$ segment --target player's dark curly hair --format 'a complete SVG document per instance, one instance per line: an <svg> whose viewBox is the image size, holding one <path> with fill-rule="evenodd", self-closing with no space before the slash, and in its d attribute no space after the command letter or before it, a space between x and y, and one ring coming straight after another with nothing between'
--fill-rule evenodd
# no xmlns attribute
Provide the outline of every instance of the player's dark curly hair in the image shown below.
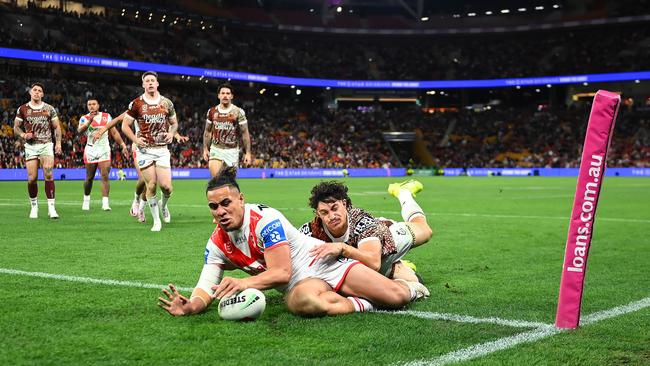
<svg viewBox="0 0 650 366"><path fill-rule="evenodd" d="M311 208L316 209L319 203L319 202L330 203L339 200L344 200L349 208L352 202L348 194L348 187L342 183L337 181L325 181L327 182L322 182L313 187L311 191L311 196L309 199L309 204Z"/></svg>
<svg viewBox="0 0 650 366"><path fill-rule="evenodd" d="M230 83L226 82L221 84L220 84L217 89L217 93L219 93L222 88L226 88L230 90L233 95L235 94L235 91L233 87Z"/></svg>
<svg viewBox="0 0 650 366"><path fill-rule="evenodd" d="M214 190L227 185L234 187L240 192L239 186L236 180L237 169L234 167L230 167L224 166L217 174L217 175L210 179L207 185L206 190L206 194L210 191Z"/></svg>

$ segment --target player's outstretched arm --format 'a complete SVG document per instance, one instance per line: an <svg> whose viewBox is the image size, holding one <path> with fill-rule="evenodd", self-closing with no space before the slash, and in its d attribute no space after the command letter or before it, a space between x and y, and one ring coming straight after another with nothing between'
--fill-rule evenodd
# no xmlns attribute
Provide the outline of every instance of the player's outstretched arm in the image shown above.
<svg viewBox="0 0 650 366"><path fill-rule="evenodd" d="M169 290L163 289L162 291L166 298L160 297L158 298L159 302L158 305L172 316L180 316L197 314L206 309L212 300L209 294L199 288L195 288L190 299L180 294L173 284L168 284Z"/></svg>
<svg viewBox="0 0 650 366"><path fill-rule="evenodd" d="M123 120L122 127L122 131L126 137L130 139L135 145L140 146L145 146L145 143L143 139L136 136L131 127L131 126L135 120L131 116L127 115L125 115Z"/></svg>

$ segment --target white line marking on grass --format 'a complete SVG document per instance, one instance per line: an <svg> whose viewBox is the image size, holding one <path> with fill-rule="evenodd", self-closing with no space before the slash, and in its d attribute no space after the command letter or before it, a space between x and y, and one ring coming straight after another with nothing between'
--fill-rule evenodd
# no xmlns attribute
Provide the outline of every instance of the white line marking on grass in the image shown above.
<svg viewBox="0 0 650 366"><path fill-rule="evenodd" d="M387 313L399 315L407 315L427 319L444 320L467 323L487 323L513 327L526 328L538 328L551 326L551 325L539 322L533 322L527 321L502 319L497 317L481 318L470 316L454 314L416 311L382 311L382 313Z"/></svg>
<svg viewBox="0 0 650 366"><path fill-rule="evenodd" d="M54 274L39 272L31 272L4 268L0 268L0 273L12 275L46 278L52 279L76 282L117 286L122 286L144 288L149 288L162 289L167 287L166 285L162 285L146 283L134 281L128 281L105 279L98 279L86 277ZM177 287L177 289L185 291L192 291L194 288L186 287Z"/></svg>
<svg viewBox="0 0 650 366"><path fill-rule="evenodd" d="M451 352L434 359L414 361L400 364L406 366L443 365L475 359L502 350L508 349L524 343L530 343L564 332L568 331L568 329L560 329L550 325L545 326L511 336L501 338L496 340L475 345L459 350ZM650 297L647 297L621 306L587 315L582 318L581 325L590 325L602 320L616 317L643 309L650 306Z"/></svg>

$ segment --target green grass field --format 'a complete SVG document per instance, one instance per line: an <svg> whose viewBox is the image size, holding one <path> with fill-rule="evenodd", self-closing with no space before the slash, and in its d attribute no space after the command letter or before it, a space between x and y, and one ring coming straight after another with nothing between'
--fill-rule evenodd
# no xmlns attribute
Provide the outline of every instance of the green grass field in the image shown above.
<svg viewBox="0 0 650 366"><path fill-rule="evenodd" d="M488 321L469 323L467 316L553 324L562 262L576 178L423 178L425 189L417 198L436 233L429 243L408 253L431 291L431 297L405 308L439 319L441 313L460 316L458 320L428 319L409 314L369 313L330 318L302 319L288 313L278 292L267 291L267 310L257 322L241 323L219 320L215 306L197 317L172 318L155 305L160 289L83 282L31 276L26 272L163 285L170 282L186 287L194 286L201 269L205 244L214 227L204 198L204 181L177 180L170 206L174 221L157 234L149 231L151 219L143 226L128 215L134 181L112 182L111 212L100 211L99 181L95 183L91 212L81 212L82 181L57 182L57 207L61 220L48 220L42 181L39 185L40 219L30 220L25 182L0 182L0 329L0 365L124 364L261 365L392 365L417 361L439 365L463 359L462 354L474 355L465 363L485 365L645 365L650 361L650 179L609 178L604 181L589 261L583 305L583 317L644 299L640 310L596 322L573 331L545 335L492 353L494 341L518 339L523 332L536 332L535 327L514 327ZM312 216L306 200L316 179L241 180L240 184L248 202L265 203L282 211L297 227ZM400 220L398 201L384 192L390 179L346 179L354 203L377 215Z"/></svg>

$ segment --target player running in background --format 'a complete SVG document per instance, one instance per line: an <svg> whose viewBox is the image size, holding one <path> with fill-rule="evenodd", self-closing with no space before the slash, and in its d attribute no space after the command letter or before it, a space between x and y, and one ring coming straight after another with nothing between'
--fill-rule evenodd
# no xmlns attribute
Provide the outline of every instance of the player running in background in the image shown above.
<svg viewBox="0 0 650 366"><path fill-rule="evenodd" d="M226 297L248 288L263 290L273 288L287 293L286 299L289 310L296 314L307 316L343 314L373 309L370 303L387 308L399 308L416 299L429 295L428 291L421 283L390 280L356 261L345 258L333 258L316 261L310 256L310 249L322 242L302 234L278 211L265 205L246 204L235 178L235 167L230 167L210 180L206 190L207 198L212 215L218 224L205 248L205 263L198 282L189 299L178 292L173 284L169 284L169 291L163 290L166 298L159 298L159 305L173 316L194 314L204 311L214 299ZM241 269L252 276L245 278L223 277L224 270Z"/></svg>
<svg viewBox="0 0 650 366"><path fill-rule="evenodd" d="M142 176L135 154L136 144L132 144L132 153L134 165L138 176L138 180L136 184L133 200L130 211L131 216L137 217L139 222L145 223L146 219L144 211L147 201L145 191L146 185ZM95 141L99 140L108 130L122 122L126 112L115 118L105 126L96 131L93 136ZM188 141L190 137L182 136L177 131L174 137L177 143L184 143Z"/></svg>
<svg viewBox="0 0 650 366"><path fill-rule="evenodd" d="M33 83L30 89L30 101L18 108L14 123L14 135L19 137L24 141L25 153L25 161L28 177L28 191L31 207L29 218L38 218L38 203L37 199L38 191L38 168L40 162L45 180L45 189L48 205L48 217L58 220L59 216L55 208L55 186L53 178L54 153L62 154L61 144L62 134L57 113L53 106L43 102L44 90L43 85L39 83ZM52 143L52 129L54 132L55 144Z"/></svg>
<svg viewBox="0 0 650 366"><path fill-rule="evenodd" d="M412 247L416 247L429 241L432 235L432 231L421 208L414 199L415 194L423 189L422 183L414 180L389 185L388 192L400 200L403 223L381 218L377 219L363 210L354 206L347 193L348 189L344 184L336 181L322 182L313 187L309 201L311 207L315 210L316 216L313 220L303 225L299 230L303 233L327 242L312 249L312 254L317 258L341 256L358 260L389 278L417 281L417 277L413 270L404 264L401 259Z"/></svg>
<svg viewBox="0 0 650 366"><path fill-rule="evenodd" d="M100 106L97 99L92 98L87 101L88 114L81 117L78 126L78 132L87 134L86 145L84 149L84 160L86 171L86 178L84 184L84 194L82 206L82 210L90 210L90 196L92 189L95 174L99 166L102 186L102 210L108 211L111 210L109 203L109 193L110 189L109 176L111 165L111 150L108 135L104 134L97 140L94 139L94 133L111 122L112 116L108 113L99 111ZM127 147L119 133L115 128L110 128L111 137L120 145L124 158L128 157L128 151Z"/></svg>
<svg viewBox="0 0 650 366"><path fill-rule="evenodd" d="M244 166L248 166L252 162L251 151L251 143L247 120L244 110L233 104L234 92L233 87L229 84L221 84L218 88L218 97L220 104L209 109L206 116L206 123L203 138L203 158L208 164L211 176L215 176L220 171L224 165L238 167L240 150L239 144L240 136L244 149L244 155L243 162Z"/></svg>
<svg viewBox="0 0 650 366"><path fill-rule="evenodd" d="M171 217L167 204L173 190L171 173L170 154L167 145L172 142L178 128L177 119L173 104L169 99L161 95L158 90L158 76L156 72L149 71L142 74L142 85L145 92L130 103L122 124L122 132L136 145L135 156L145 183L147 200L153 217L153 225L150 231L160 231L162 227L159 211L162 211L163 222L170 223ZM159 210L158 200L156 196L157 186L161 188L163 195ZM131 126L135 121L136 133L132 130Z"/></svg>

